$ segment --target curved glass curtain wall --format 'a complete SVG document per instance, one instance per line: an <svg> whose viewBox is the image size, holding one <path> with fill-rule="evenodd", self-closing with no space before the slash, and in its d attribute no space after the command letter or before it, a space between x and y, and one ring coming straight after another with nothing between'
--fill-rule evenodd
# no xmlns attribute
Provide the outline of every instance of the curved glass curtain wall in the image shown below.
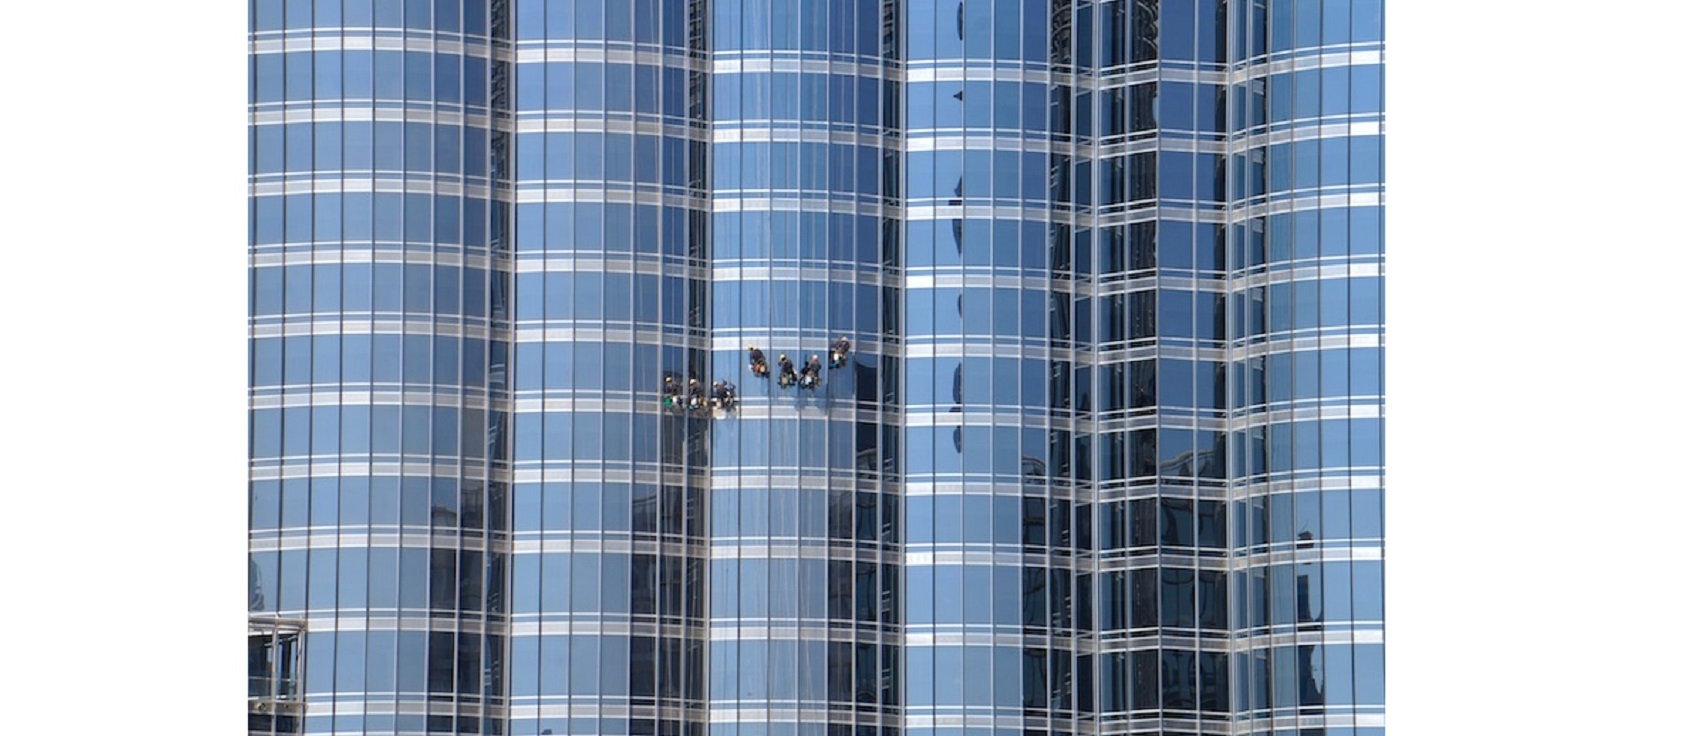
<svg viewBox="0 0 1695 736"><path fill-rule="evenodd" d="M892 5L880 2L799 2L795 0L718 0L712 4L712 358L710 379L728 378L739 386L743 403L735 416L713 422L711 450L711 635L708 698L714 736L873 736L897 733L898 723L898 481L895 464L898 370L894 178L898 142L894 104ZM807 390L753 377L746 364L749 343L762 348L773 366L786 353L798 369L815 353L826 366L820 388ZM828 368L829 345L843 335L853 342L852 362L841 368Z"/></svg>
<svg viewBox="0 0 1695 736"><path fill-rule="evenodd" d="M1232 539L1237 722L1255 734L1321 721L1330 733L1381 734L1384 726L1382 514L1383 24L1381 0L1275 0L1233 4L1230 105L1232 362L1231 427L1237 453L1230 477L1236 529Z"/></svg>
<svg viewBox="0 0 1695 736"><path fill-rule="evenodd" d="M705 423L661 411L662 377L700 376L706 344L704 42L700 3L609 0L570 2L520 1L512 7L512 195L514 203L513 533L510 725L512 734L569 733L699 736L703 725Z"/></svg>
<svg viewBox="0 0 1695 736"><path fill-rule="evenodd" d="M904 609L906 729L916 735L1087 733L1093 708L1090 479L1070 454L1087 451L1088 393L1071 391L1088 331L1074 325L1072 243L1080 219L1070 178L1088 132L1074 124L1073 96L1089 75L1074 55L1070 3L914 0L902 4L905 39L904 274L906 559Z"/></svg>
<svg viewBox="0 0 1695 736"><path fill-rule="evenodd" d="M1078 26L1098 28L1095 49L1093 191L1080 193L1089 206L1093 245L1091 298L1098 323L1093 369L1096 502L1099 510L1101 732L1210 731L1229 728L1229 639L1225 428L1226 388L1225 313L1224 4L1207 0L1124 0L1081 9Z"/></svg>
<svg viewBox="0 0 1695 736"><path fill-rule="evenodd" d="M937 736L1314 730L1353 736L1383 733L1382 0L896 0L830 3L789 0L255 0L251 6L251 614L303 622L300 717L265 720L280 732L699 735L701 729L755 736ZM846 333L855 359L811 394L750 377L744 345L803 360ZM735 380L745 399L738 417L713 420L660 411L663 377Z"/></svg>
<svg viewBox="0 0 1695 736"><path fill-rule="evenodd" d="M502 218L492 205L490 8L484 2L321 2L258 0L251 5L251 426L250 611L304 622L300 721L280 717L255 727L309 733L502 732L505 489L503 474L505 315Z"/></svg>

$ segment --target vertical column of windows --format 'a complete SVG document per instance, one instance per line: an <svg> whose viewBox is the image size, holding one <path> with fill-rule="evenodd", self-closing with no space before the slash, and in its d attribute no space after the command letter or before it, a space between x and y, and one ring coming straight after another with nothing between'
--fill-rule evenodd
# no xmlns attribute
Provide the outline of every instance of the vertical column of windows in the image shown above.
<svg viewBox="0 0 1695 736"><path fill-rule="evenodd" d="M1100 610L1102 732L1205 732L1229 727L1226 502L1225 203L1224 72L1217 2L1189 0L1133 1L1098 4L1100 74L1096 169L1090 195L1095 215L1094 290L1098 335L1092 379L1096 429Z"/></svg>
<svg viewBox="0 0 1695 736"><path fill-rule="evenodd" d="M740 407L713 422L710 700L715 734L877 735L897 729L898 474L892 406L899 383L895 225L890 107L894 3L807 3L780 1L715 3L712 29L713 345L710 379L729 379L740 389ZM777 379L751 376L746 346L758 346L774 369L785 355L799 371L814 354L825 367L817 388L780 387ZM846 365L829 367L829 346L842 336L853 344Z"/></svg>
<svg viewBox="0 0 1695 736"><path fill-rule="evenodd" d="M1232 370L1231 381L1233 564L1236 716L1256 733L1270 733L1300 719L1322 718L1327 726L1366 735L1383 733L1382 522L1382 4L1380 0L1265 0L1232 4L1233 42L1231 148L1230 274Z"/></svg>
<svg viewBox="0 0 1695 736"><path fill-rule="evenodd" d="M905 3L905 201L906 481L906 728L915 734L961 734L974 730L1066 734L1092 728L1093 664L1085 652L1093 607L1088 550L1093 525L1090 498L1074 479L1071 455L1079 414L1071 393L1074 340L1084 340L1073 321L1071 163L1083 132L1072 122L1072 96L1078 82L1071 54L1071 4L939 1Z"/></svg>
<svg viewBox="0 0 1695 736"><path fill-rule="evenodd" d="M664 411L661 400L663 380L703 374L706 341L704 100L699 3L513 1L510 7L510 176L514 359L512 368L514 512L511 618L511 727L514 734L598 732L638 735L698 736L704 724L706 423Z"/></svg>
<svg viewBox="0 0 1695 736"><path fill-rule="evenodd" d="M252 419L250 547L251 615L300 625L301 666L294 686L305 702L300 711L273 711L260 731L323 733L334 731L499 733L503 637L498 618L504 575L499 540L505 520L505 487L497 470L503 416L496 367L503 363L497 254L490 249L488 65L491 53L487 16L480 5L365 6L261 1L253 5L251 128Z"/></svg>

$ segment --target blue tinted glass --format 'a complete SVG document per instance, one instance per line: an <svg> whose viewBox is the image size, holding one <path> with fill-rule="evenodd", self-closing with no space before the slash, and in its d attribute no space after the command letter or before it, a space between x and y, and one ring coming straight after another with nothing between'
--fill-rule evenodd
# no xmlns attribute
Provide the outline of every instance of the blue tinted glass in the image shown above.
<svg viewBox="0 0 1695 736"><path fill-rule="evenodd" d="M304 689L348 702L302 721L306 731L689 734L669 713L631 718L653 703L772 716L713 725L734 736L888 736L783 713L935 711L914 736L1043 736L970 720L992 706L1037 723L1212 722L1381 714L1381 650L1371 644L1282 643L1229 655L1179 644L1196 636L1265 637L1267 626L1349 627L1370 643L1382 618L1382 440L1382 227L1383 137L1368 130L1384 99L1382 66L1369 60L1381 35L1381 0L1271 0L1265 3L910 0L897 3L391 0L261 0L254 7L252 166L251 514L254 610L367 623L311 632ZM746 348L823 361L816 389L754 375ZM739 382L741 406L679 410L665 379ZM509 719L391 710L395 701L456 698L470 715L505 702ZM1244 561L1225 596L1216 564L1224 556ZM1248 488L1226 530L1220 492ZM485 37L493 20L518 46L501 53ZM841 334L855 343L836 365L829 344ZM1076 562L1098 541L1108 551L1095 567ZM906 647L882 635L903 628L924 641ZM592 697L603 712L557 710Z"/></svg>

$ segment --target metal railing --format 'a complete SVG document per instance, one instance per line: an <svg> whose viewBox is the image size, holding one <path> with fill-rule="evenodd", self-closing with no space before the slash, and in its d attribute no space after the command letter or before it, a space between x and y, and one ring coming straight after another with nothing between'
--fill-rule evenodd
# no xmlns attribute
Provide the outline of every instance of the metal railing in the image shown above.
<svg viewBox="0 0 1695 736"><path fill-rule="evenodd" d="M305 627L304 621L271 617L250 617L248 631L249 672L248 678L249 734L283 734L298 733L304 711L300 678L302 670L300 663Z"/></svg>

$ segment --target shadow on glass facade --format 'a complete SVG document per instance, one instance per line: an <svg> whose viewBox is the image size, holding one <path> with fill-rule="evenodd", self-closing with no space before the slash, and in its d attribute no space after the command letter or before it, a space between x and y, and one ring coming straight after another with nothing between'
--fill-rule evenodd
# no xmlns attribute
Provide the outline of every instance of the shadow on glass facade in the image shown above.
<svg viewBox="0 0 1695 736"><path fill-rule="evenodd" d="M260 733L702 736L1041 736L1150 733L1376 736L1383 733L1383 2L1373 0L254 0L251 5L250 731ZM747 347L802 365L844 337L853 349L811 389L750 373ZM735 383L735 409L688 411L667 405L665 385Z"/></svg>

